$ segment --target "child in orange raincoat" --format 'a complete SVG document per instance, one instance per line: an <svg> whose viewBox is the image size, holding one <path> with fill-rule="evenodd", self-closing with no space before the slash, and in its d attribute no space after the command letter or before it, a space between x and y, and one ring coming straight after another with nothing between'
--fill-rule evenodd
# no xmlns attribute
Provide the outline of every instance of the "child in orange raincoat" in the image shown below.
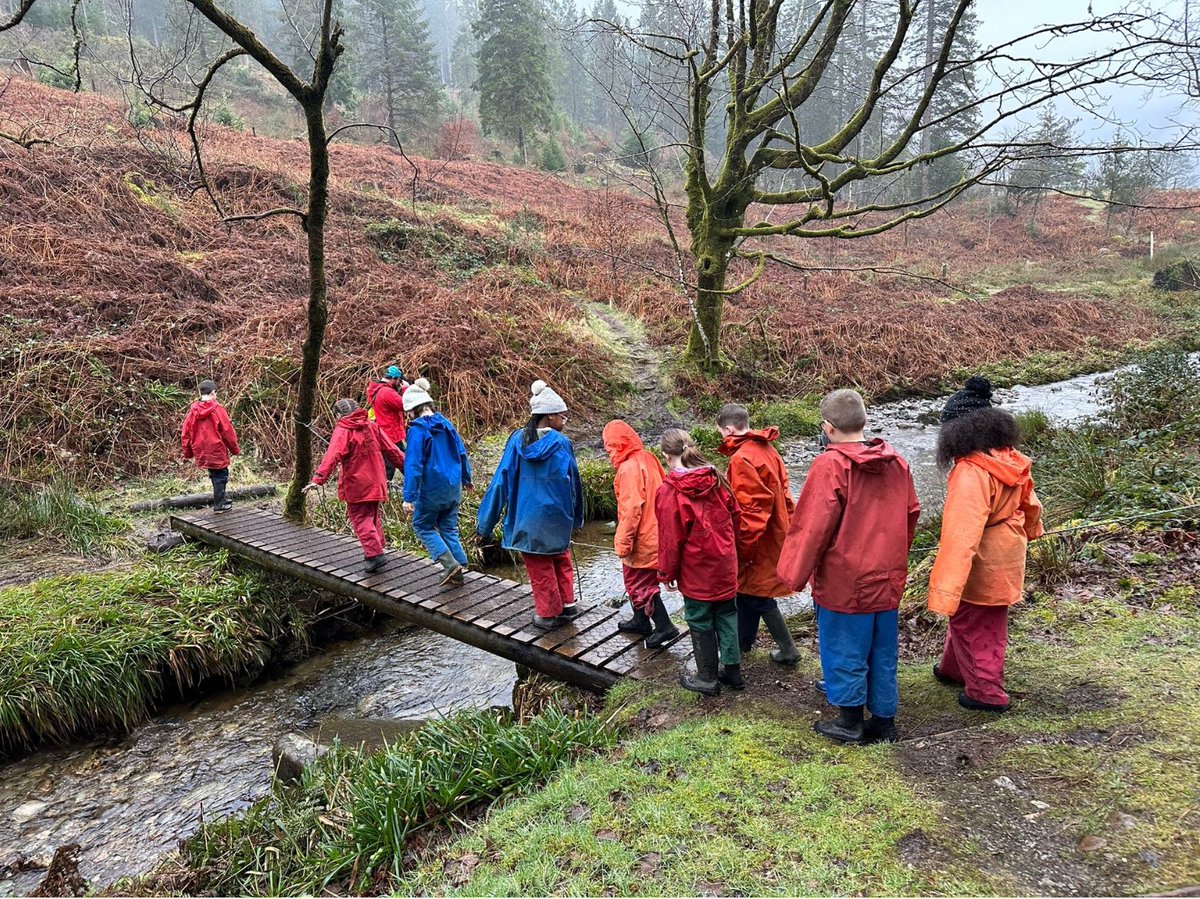
<svg viewBox="0 0 1200 899"><path fill-rule="evenodd" d="M990 407L963 412L947 407L937 448L939 465L951 465L938 552L930 577L928 605L932 612L950 617L943 655L932 671L939 681L964 687L958 695L958 703L968 709L1002 713L1009 708L1009 697L1003 688L1009 607L1022 599L1028 541L1043 535L1042 507L1034 491L1030 459L1016 450L1020 429L1012 414Z"/></svg>
<svg viewBox="0 0 1200 899"><path fill-rule="evenodd" d="M655 510L655 496L665 477L661 464L644 446L636 432L625 422L615 419L605 426L602 433L604 446L615 470L614 491L618 506L614 551L622 561L624 585L633 609L633 616L618 623L618 630L645 636L647 647L654 648L678 636L679 630L672 622L662 601L657 574L658 526Z"/></svg>

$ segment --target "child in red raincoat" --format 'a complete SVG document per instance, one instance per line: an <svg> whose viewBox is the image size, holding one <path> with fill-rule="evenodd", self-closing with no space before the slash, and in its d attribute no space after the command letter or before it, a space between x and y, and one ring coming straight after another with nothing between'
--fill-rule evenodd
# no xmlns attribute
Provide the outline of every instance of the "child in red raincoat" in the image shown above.
<svg viewBox="0 0 1200 899"><path fill-rule="evenodd" d="M1009 607L1022 599L1028 541L1043 535L1042 508L1034 490L1030 459L1015 449L1019 441L1019 426L1011 414L995 408L960 411L948 403L937 445L938 464L951 465L938 551L930 577L927 605L932 612L950 617L941 661L933 666L936 679L962 688L957 700L964 708L1001 713L1009 708L1009 697L1003 686Z"/></svg>
<svg viewBox="0 0 1200 899"><path fill-rule="evenodd" d="M204 380L199 385L200 400L191 405L183 423L181 434L182 454L185 459L194 459L197 466L207 470L213 490L213 512L222 513L232 508L232 504L226 497L230 456L240 454L237 436L227 411L216 399L217 385L211 380Z"/></svg>
<svg viewBox="0 0 1200 899"><path fill-rule="evenodd" d="M735 599L738 585L738 563L736 537L739 521L739 508L723 477L697 450L691 436L682 430L670 429L664 433L660 443L669 471L654 500L659 529L658 579L683 593L685 618L690 629L697 674L683 673L679 682L688 690L709 695L718 695L722 682L738 690L742 685ZM718 657L725 666L718 671Z"/></svg>
<svg viewBox="0 0 1200 899"><path fill-rule="evenodd" d="M397 469L403 466L404 456L353 399L339 399L333 409L339 417L326 452L305 492L323 484L339 466L338 497L347 505L347 515L363 550L367 573L379 571L386 566L381 508L388 495L383 461L386 457Z"/></svg>

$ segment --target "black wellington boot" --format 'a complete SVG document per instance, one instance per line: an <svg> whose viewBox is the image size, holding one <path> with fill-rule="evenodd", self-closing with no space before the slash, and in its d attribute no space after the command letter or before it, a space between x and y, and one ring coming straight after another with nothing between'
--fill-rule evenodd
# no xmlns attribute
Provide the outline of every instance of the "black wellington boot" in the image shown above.
<svg viewBox="0 0 1200 899"><path fill-rule="evenodd" d="M957 700L960 706L969 710L990 712L999 714L1008 711L1010 704L992 704L973 699L963 690L958 693Z"/></svg>
<svg viewBox="0 0 1200 899"><path fill-rule="evenodd" d="M365 559L364 572L369 574L377 572L383 569L387 566L388 562L386 555L382 554Z"/></svg>
<svg viewBox="0 0 1200 899"><path fill-rule="evenodd" d="M714 697L720 693L720 683L718 679L718 649L716 631L697 631L693 629L690 632L696 666L695 676L686 671L680 678L680 683L685 689ZM660 607L656 604L656 611Z"/></svg>
<svg viewBox="0 0 1200 899"><path fill-rule="evenodd" d="M718 676L719 682L736 691L744 690L746 685L740 670L740 664L736 665L723 665Z"/></svg>
<svg viewBox="0 0 1200 899"><path fill-rule="evenodd" d="M646 648L656 648L662 646L678 637L680 632L671 620L668 612L662 600L659 598L655 600L652 612L654 626L655 628L652 634L646 638L645 643ZM714 646L716 638L713 631ZM713 679L715 680L715 666Z"/></svg>
<svg viewBox="0 0 1200 899"><path fill-rule="evenodd" d="M816 732L832 740L842 743L858 743L862 740L864 731L863 724L864 710L862 705L851 707L839 707L839 718L835 721L823 720L815 723L814 728Z"/></svg>
<svg viewBox="0 0 1200 899"><path fill-rule="evenodd" d="M867 745L877 743L894 743L897 739L897 733L894 717L873 716L863 726L862 744Z"/></svg>
<svg viewBox="0 0 1200 899"><path fill-rule="evenodd" d="M631 618L620 620L617 625L617 629L623 632L632 633L644 636L649 636L653 631L653 625L649 617L640 609L634 608L633 613ZM656 600L656 605L661 601Z"/></svg>
<svg viewBox="0 0 1200 899"><path fill-rule="evenodd" d="M770 611L763 613L762 618L769 632L778 645L778 649L770 651L771 662L792 667L799 661L799 652L789 629L780 610L776 607Z"/></svg>

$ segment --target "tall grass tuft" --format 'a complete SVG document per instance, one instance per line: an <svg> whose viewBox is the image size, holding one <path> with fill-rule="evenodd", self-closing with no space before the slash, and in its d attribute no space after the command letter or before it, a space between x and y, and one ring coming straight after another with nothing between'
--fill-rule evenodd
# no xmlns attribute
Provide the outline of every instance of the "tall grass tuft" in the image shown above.
<svg viewBox="0 0 1200 899"><path fill-rule="evenodd" d="M232 679L248 670L257 670L271 659L278 646L306 641L308 618L296 603L298 589L283 579L253 572L229 570L227 556L178 551L130 570L44 579L27 585L0 590L0 753L104 730L124 730L146 718L170 686L182 691L210 678Z"/></svg>
<svg viewBox="0 0 1200 899"><path fill-rule="evenodd" d="M10 486L0 486L0 537L8 539L27 539L37 537L60 539L70 550L86 555L105 549L118 537L129 530L129 523L122 518L109 514L91 501L79 496L66 480L58 479L31 491Z"/></svg>
<svg viewBox="0 0 1200 899"><path fill-rule="evenodd" d="M472 806L502 798L543 781L573 756L611 746L616 737L601 720L591 716L572 717L550 708L527 723L516 724L486 712L466 712L430 724L400 742L369 755L339 746L305 770L297 787L275 784L271 792L239 816L207 825L183 846L183 859L198 874L192 890L215 895L285 895L378 892L402 872L406 847L414 833L445 823Z"/></svg>

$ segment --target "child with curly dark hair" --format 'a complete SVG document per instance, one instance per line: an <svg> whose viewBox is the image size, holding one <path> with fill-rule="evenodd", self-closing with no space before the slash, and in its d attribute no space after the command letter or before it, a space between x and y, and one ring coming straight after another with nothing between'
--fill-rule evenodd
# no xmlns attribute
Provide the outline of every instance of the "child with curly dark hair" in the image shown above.
<svg viewBox="0 0 1200 899"><path fill-rule="evenodd" d="M950 468L938 553L930 577L928 605L932 612L950 617L942 658L933 668L934 677L945 683L963 687L957 700L964 708L1000 713L1009 709L1009 697L1003 686L1009 607L1022 599L1027 543L1042 535L1042 507L1034 491L1030 459L1018 451L1020 428L1011 414L993 407L951 410L948 406L936 448L939 465Z"/></svg>

